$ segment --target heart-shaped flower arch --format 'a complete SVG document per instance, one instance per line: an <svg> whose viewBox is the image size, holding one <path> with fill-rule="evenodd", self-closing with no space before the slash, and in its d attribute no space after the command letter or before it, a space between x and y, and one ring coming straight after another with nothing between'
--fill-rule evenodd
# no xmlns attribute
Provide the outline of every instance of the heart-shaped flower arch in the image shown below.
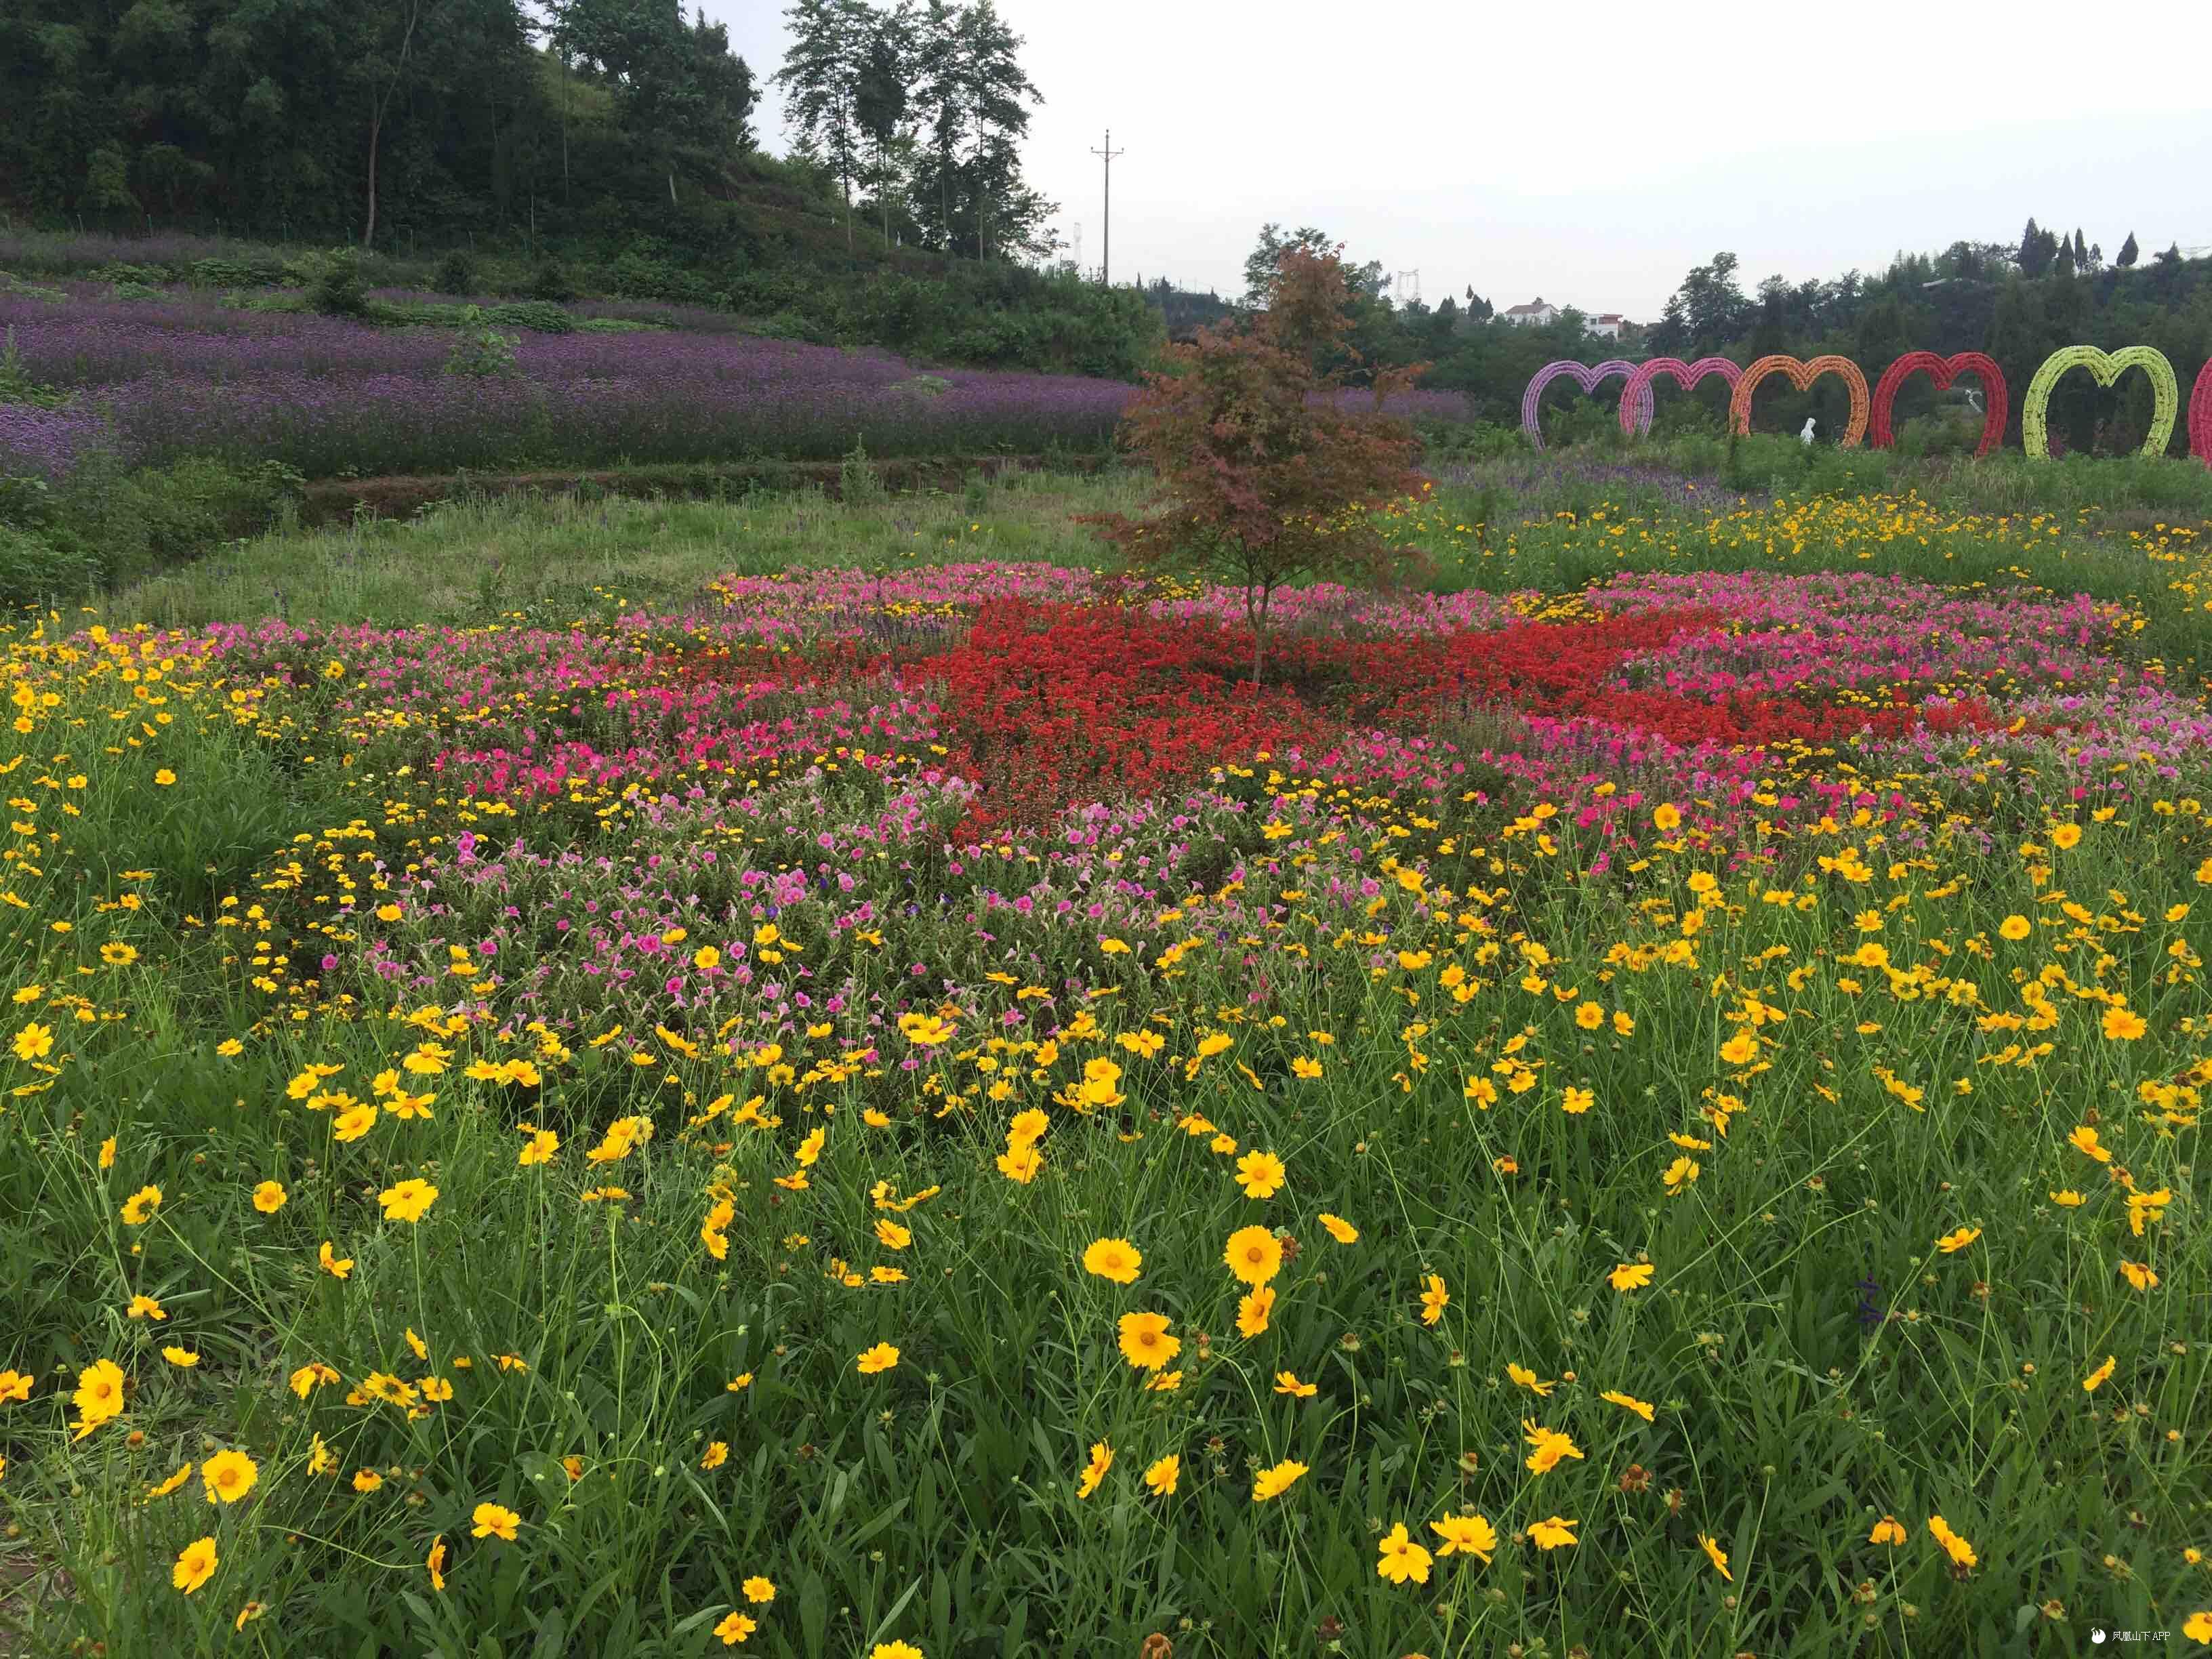
<svg viewBox="0 0 2212 1659"><path fill-rule="evenodd" d="M2195 381L2189 409L2188 433L2191 454L2212 467L2212 361L2208 361Z"/></svg>
<svg viewBox="0 0 2212 1659"><path fill-rule="evenodd" d="M1535 449L1544 447L1539 421L1539 404L1543 392L1554 380L1571 376L1586 393L1592 392L1604 381L1616 375L1632 381L1638 366L1625 360L1609 360L1591 368L1576 361L1560 360L1547 364L1528 381L1522 404L1522 428ZM1624 411L1634 408L1638 432L1648 432L1651 422L1653 402L1647 380L1640 404L1631 405L1626 387L1623 400Z"/></svg>
<svg viewBox="0 0 2212 1659"><path fill-rule="evenodd" d="M1798 391L1806 391L1820 374L1832 372L1845 380L1850 398L1850 419L1838 447L1855 447L1864 436L1869 424L1870 398L1863 374L1854 362L1839 356L1821 356L1805 362L1785 354L1760 357L1744 370L1735 387L1730 407L1731 427L1739 435L1749 435L1753 393L1759 381L1771 374L1785 374Z"/></svg>
<svg viewBox="0 0 2212 1659"><path fill-rule="evenodd" d="M2110 387L2128 368L2142 367L2152 380L2154 401L2151 428L2139 453L2148 457L2162 454L2172 434L2179 408L2178 380L2170 362L2155 348L2138 345L2110 354L2093 346L2077 345L2056 350L2038 368L2025 394L2022 409L2022 448L2029 459L2048 459L2047 406L2055 385L2066 372L2077 367L2087 368L2101 386Z"/></svg>
<svg viewBox="0 0 2212 1659"><path fill-rule="evenodd" d="M1662 373L1669 376L1684 390L1692 389L1705 377L1718 375L1732 388L1738 384L1744 371L1732 359L1710 356L1688 364L1672 357L1654 358L1637 368L1623 391L1620 421L1623 431L1633 436L1649 433L1656 402L1655 380ZM1642 408L1641 425L1632 423L1632 408Z"/></svg>
<svg viewBox="0 0 2212 1659"><path fill-rule="evenodd" d="M1887 448L1893 446L1892 410L1897 391L1912 374L1925 370L1938 390L1948 389L1960 373L1971 372L1978 377L1984 386L1986 408L1983 433L1976 452L1977 458L1989 455L2002 441L2008 416L2008 392L2001 368L1992 359L1979 352L1965 352L1944 358L1927 350L1917 350L1900 356L1883 372L1872 398L1870 442L1875 448Z"/></svg>

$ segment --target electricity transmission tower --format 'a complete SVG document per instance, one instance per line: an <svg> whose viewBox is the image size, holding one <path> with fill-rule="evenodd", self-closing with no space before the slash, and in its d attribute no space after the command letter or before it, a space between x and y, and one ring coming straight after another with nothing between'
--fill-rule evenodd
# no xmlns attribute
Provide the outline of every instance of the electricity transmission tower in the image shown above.
<svg viewBox="0 0 2212 1659"><path fill-rule="evenodd" d="M1102 285L1110 285L1110 175L1111 161L1125 152L1115 150L1111 145L1111 135L1109 127L1105 133L1105 148L1092 149L1091 153L1102 158L1104 170L1104 206L1103 250L1102 258Z"/></svg>

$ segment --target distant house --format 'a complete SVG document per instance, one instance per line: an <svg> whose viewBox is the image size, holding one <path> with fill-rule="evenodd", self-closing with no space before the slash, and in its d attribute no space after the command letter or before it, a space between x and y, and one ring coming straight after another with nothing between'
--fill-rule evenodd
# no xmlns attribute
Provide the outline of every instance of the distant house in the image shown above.
<svg viewBox="0 0 2212 1659"><path fill-rule="evenodd" d="M1498 314L1503 320L1516 325L1543 325L1556 321L1567 308L1553 306L1539 297L1528 303L1510 307ZM1585 314L1583 326L1592 336L1610 339L1616 338L1634 326L1620 313Z"/></svg>

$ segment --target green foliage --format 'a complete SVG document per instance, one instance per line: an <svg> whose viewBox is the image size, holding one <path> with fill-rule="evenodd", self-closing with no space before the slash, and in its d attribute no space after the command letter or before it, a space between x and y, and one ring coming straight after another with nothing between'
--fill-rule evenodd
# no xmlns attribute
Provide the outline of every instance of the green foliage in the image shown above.
<svg viewBox="0 0 2212 1659"><path fill-rule="evenodd" d="M468 295L477 292L480 276L480 267L475 253L468 248L457 246L446 252L438 261L432 280L435 291L457 295Z"/></svg>
<svg viewBox="0 0 2212 1659"><path fill-rule="evenodd" d="M445 364L445 373L476 378L484 378L513 372L515 367L515 339L488 325L485 314L474 307L469 307L459 333Z"/></svg>
<svg viewBox="0 0 2212 1659"><path fill-rule="evenodd" d="M503 302L483 308L482 317L489 323L546 333L568 333L576 331L577 319L559 304L544 298L528 301Z"/></svg>
<svg viewBox="0 0 2212 1659"><path fill-rule="evenodd" d="M10 402L51 409L59 407L67 401L67 394L58 389L45 386L33 380L23 363L12 325L0 338L0 403Z"/></svg>
<svg viewBox="0 0 2212 1659"><path fill-rule="evenodd" d="M288 272L304 287L311 308L325 315L366 319L371 310L359 251L348 246L306 255L293 263Z"/></svg>
<svg viewBox="0 0 2212 1659"><path fill-rule="evenodd" d="M579 295L574 283L564 267L556 261L548 260L540 264L532 275L529 287L530 296L538 301L558 304L572 303Z"/></svg>
<svg viewBox="0 0 2212 1659"><path fill-rule="evenodd" d="M137 580L203 556L216 548L291 521L305 485L297 473L276 462L240 468L208 459L189 459L166 469L127 471L108 459L88 459L58 488L31 478L0 481L0 524L9 534L5 585L0 585L0 600L7 603L74 596Z"/></svg>
<svg viewBox="0 0 2212 1659"><path fill-rule="evenodd" d="M95 559L81 545L71 541L52 539L0 520L0 606L51 605L84 598L97 587L100 574Z"/></svg>
<svg viewBox="0 0 2212 1659"><path fill-rule="evenodd" d="M878 472L867 456L864 441L856 437L854 447L843 459L839 470L839 499L850 506L862 507L882 503L888 493Z"/></svg>

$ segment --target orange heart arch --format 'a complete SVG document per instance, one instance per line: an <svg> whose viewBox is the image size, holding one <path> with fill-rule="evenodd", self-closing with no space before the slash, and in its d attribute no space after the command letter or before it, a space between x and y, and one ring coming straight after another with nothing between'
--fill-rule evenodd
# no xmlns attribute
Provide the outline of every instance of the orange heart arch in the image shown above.
<svg viewBox="0 0 2212 1659"><path fill-rule="evenodd" d="M1844 380L1850 397L1850 419L1838 447L1854 448L1863 441L1869 423L1871 398L1866 380L1856 363L1839 356L1820 356L1806 362L1787 354L1761 357L1747 366L1735 388L1730 404L1731 428L1740 435L1749 435L1753 393L1759 381L1771 374L1785 374L1798 391L1806 391L1820 374L1833 373Z"/></svg>

